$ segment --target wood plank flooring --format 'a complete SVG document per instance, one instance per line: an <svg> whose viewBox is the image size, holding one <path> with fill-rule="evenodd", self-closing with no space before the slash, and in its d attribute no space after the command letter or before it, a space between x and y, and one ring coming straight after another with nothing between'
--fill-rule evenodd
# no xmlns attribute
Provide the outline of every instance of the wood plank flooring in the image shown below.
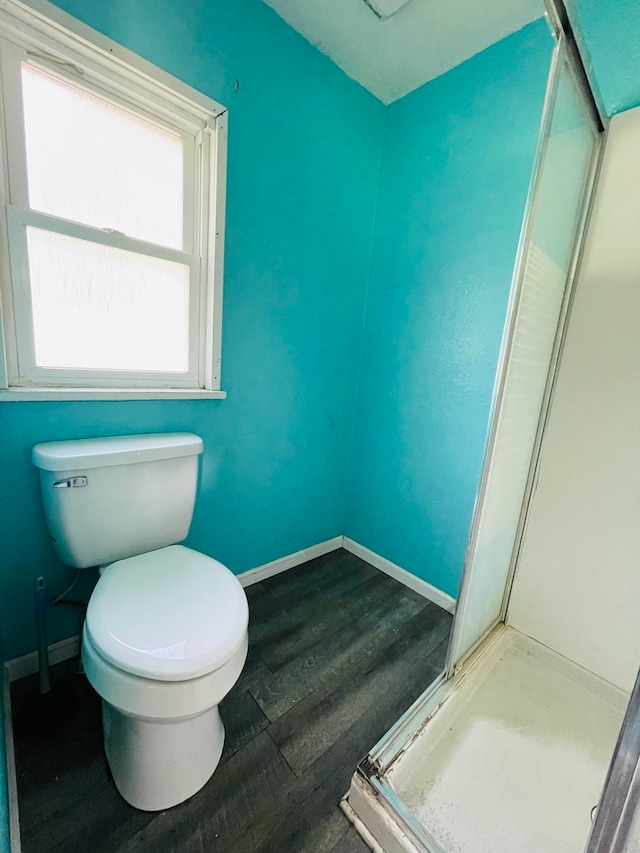
<svg viewBox="0 0 640 853"><path fill-rule="evenodd" d="M100 701L83 676L71 674L69 663L53 669L56 686L70 698L70 711L61 732L45 737L20 728L20 709L38 689L35 676L13 684L17 772L23 853L88 853L307 853L365 853L368 849L338 807L358 762L442 669L451 621L450 614L341 549L247 589L250 607L250 651L243 674L220 708L227 734L222 762L207 785L187 802L163 813L145 813L131 808L119 797L111 781L103 752Z"/></svg>

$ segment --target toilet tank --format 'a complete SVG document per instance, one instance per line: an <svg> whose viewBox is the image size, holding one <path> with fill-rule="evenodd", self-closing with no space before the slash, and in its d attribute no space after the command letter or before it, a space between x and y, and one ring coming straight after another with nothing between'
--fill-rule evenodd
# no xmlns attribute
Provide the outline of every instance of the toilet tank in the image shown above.
<svg viewBox="0 0 640 853"><path fill-rule="evenodd" d="M47 525L57 554L65 564L78 568L104 564L178 543L186 538L192 520L197 486L198 456L203 451L203 442L198 436L187 433L169 433L61 441L38 444L32 449L32 461L40 470L40 481Z"/></svg>

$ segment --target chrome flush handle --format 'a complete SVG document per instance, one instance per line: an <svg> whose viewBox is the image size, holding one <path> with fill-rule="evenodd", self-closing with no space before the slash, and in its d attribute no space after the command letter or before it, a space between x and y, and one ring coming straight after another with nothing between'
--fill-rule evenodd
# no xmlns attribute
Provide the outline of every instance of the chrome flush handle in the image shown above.
<svg viewBox="0 0 640 853"><path fill-rule="evenodd" d="M84 487L88 485L88 478L85 476L78 476L56 481L52 484L54 488L73 488Z"/></svg>

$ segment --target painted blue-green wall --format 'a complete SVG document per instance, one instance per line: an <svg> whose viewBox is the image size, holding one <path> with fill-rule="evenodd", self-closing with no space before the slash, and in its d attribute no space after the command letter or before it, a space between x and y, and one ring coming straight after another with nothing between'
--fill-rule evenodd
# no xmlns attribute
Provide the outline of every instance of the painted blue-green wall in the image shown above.
<svg viewBox="0 0 640 853"><path fill-rule="evenodd" d="M44 573L51 590L59 590L72 574L55 559L42 518L37 473L30 463L30 448L39 441L133 432L191 430L205 440L200 490L188 545L218 557L237 573L343 533L454 594L479 465L505 304L536 137L550 45L543 23L531 26L387 109L342 73L259 0L224 3L190 0L178 6L173 0L57 0L60 7L229 107L230 125L222 382L229 395L226 401L7 403L0 405L0 511L3 516L0 619L4 625L8 658L32 650L35 644L31 602L33 577ZM73 614L55 610L51 619L51 641L77 632ZM362 357L357 426L353 432L357 382ZM363 320L369 280L368 313L363 345ZM95 579L89 571L83 581L86 593Z"/></svg>
<svg viewBox="0 0 640 853"><path fill-rule="evenodd" d="M353 447L346 535L450 594L456 594L481 465L494 378L516 251L535 150L552 44L547 24L541 19L390 106L387 113Z"/></svg>
<svg viewBox="0 0 640 853"><path fill-rule="evenodd" d="M8 659L35 648L31 587L35 576L44 573L51 590L60 590L73 573L55 559L43 522L36 471L30 464L30 447L40 441L144 431L187 430L201 434L206 448L196 512L188 543L241 572L342 533L360 335L367 279L384 114L384 107L291 29L262 0L181 0L58 0L63 9L230 108L223 346L223 386L229 394L226 401L7 403L0 406L0 614ZM50 641L78 631L72 615L53 609Z"/></svg>
<svg viewBox="0 0 640 853"><path fill-rule="evenodd" d="M578 43L590 77L591 84L595 89L605 113L609 116L640 105L640 6L637 0L568 0L567 6Z"/></svg>

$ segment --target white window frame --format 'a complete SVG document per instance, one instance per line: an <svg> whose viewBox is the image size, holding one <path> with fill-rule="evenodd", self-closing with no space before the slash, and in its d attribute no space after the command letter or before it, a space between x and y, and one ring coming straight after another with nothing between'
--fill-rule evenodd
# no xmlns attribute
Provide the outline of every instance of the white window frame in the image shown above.
<svg viewBox="0 0 640 853"><path fill-rule="evenodd" d="M0 0L0 66L2 77L0 112L1 167L0 172L0 400L222 398L226 396L220 385L223 265L227 142L227 109L43 0ZM180 134L184 143L185 196L184 243L181 251L29 209L20 78L20 68L23 61L118 104L150 121ZM189 370L186 374L87 370L45 369L35 366L25 228L30 225L106 245L188 265L190 272L189 297Z"/></svg>

